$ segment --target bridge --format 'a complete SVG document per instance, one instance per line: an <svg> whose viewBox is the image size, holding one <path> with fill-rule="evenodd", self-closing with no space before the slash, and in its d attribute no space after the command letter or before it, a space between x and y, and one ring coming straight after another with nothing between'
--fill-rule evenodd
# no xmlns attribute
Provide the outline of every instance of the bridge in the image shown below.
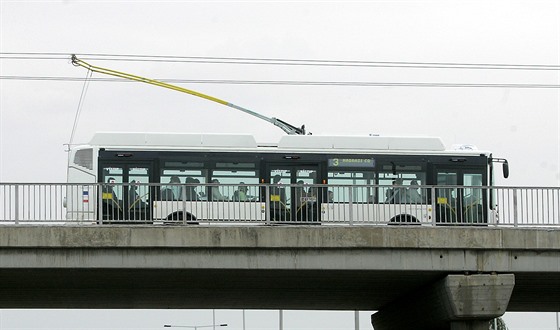
<svg viewBox="0 0 560 330"><path fill-rule="evenodd" d="M5 225L0 227L0 308L233 308L323 310L378 310L371 318L375 329L488 329L488 320L509 311L560 311L560 231L548 228L381 226L228 226L211 224L196 226L97 226L75 225L53 226Z"/></svg>
<svg viewBox="0 0 560 330"><path fill-rule="evenodd" d="M124 182L110 194L104 184L0 184L0 308L221 308L331 310L378 310L371 318L375 329L486 329L488 320L509 311L560 311L560 187L496 187L418 186L422 201L403 200L392 203L369 199L368 192L385 189L377 186L310 185L323 199L305 199L307 213L284 212L280 217L290 221L278 222L272 210L271 184L245 185L247 189L258 193L248 200L228 200L186 199L167 201L158 193L162 187L154 183L135 187L145 192L134 202L113 197L135 188ZM334 189L339 196L348 196L348 200L330 202L327 189ZM467 195L467 191L482 198L471 204L456 197ZM200 184L206 192L216 185ZM224 190L233 189L235 185L221 185Z"/></svg>

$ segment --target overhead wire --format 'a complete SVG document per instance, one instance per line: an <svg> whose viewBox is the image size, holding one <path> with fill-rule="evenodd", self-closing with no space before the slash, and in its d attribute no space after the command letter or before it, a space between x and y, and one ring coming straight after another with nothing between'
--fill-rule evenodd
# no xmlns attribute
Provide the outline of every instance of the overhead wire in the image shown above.
<svg viewBox="0 0 560 330"><path fill-rule="evenodd" d="M398 68L429 69L516 70L560 71L560 65L526 64L465 63L423 62L373 61L298 59L270 58L238 57L173 56L159 55L114 54L84 53L82 58L92 60L115 61L136 61L172 63L177 62L213 64L242 64L265 65L298 65L302 66L345 67ZM430 82L384 82L344 81L256 80L198 79L157 79L164 82L175 83L259 85L325 86L399 87L449 87L460 88L464 87L477 88L531 88L558 89L560 85L548 84L508 83L452 83ZM65 53L49 53L29 52L25 53L5 52L0 52L0 59L27 60L69 60L69 55ZM84 81L84 78L53 76L0 76L1 80L71 81ZM115 82L128 82L124 80L112 78L95 78L89 77L90 81Z"/></svg>
<svg viewBox="0 0 560 330"><path fill-rule="evenodd" d="M338 60L310 59L261 58L245 57L224 57L190 56L146 55L122 54L111 54L83 53L78 55L87 60L112 61L149 62L178 63L176 62L191 63L220 64L260 65L311 66L336 67L361 67L384 68L441 69L498 70L521 70L554 71L560 70L560 65L536 64L519 64L485 63L431 62L382 61ZM29 60L29 59L46 60L56 60L69 58L69 54L61 53L14 53L0 52L0 59Z"/></svg>
<svg viewBox="0 0 560 330"><path fill-rule="evenodd" d="M361 87L426 87L483 88L531 88L554 89L560 88L560 85L548 84L508 83L451 83L429 82L378 82L356 81L307 81L285 80L243 80L211 79L154 79L156 80L168 83L182 83L187 84L191 83L202 84L219 84L242 85L276 85L299 86L338 86ZM0 80L56 81L79 82L84 81L87 79L75 77L45 76L0 76ZM115 78L89 78L89 81L108 82L135 83L132 81Z"/></svg>

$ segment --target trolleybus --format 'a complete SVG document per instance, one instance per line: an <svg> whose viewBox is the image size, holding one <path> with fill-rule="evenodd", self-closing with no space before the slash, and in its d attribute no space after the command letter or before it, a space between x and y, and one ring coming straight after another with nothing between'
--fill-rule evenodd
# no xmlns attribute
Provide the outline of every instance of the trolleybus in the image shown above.
<svg viewBox="0 0 560 330"><path fill-rule="evenodd" d="M129 133L105 132L95 134L89 143L72 147L69 154L68 183L78 184L69 193L67 201L67 217L76 220L111 223L130 222L147 223L209 223L234 221L241 223L307 223L320 224L352 222L370 224L432 223L437 224L484 224L494 221L493 197L485 187L493 185L495 162L501 162L507 178L507 160L493 158L491 153L470 147L448 150L439 138L425 137L346 136L285 135L275 143L259 143L250 135L165 133Z"/></svg>

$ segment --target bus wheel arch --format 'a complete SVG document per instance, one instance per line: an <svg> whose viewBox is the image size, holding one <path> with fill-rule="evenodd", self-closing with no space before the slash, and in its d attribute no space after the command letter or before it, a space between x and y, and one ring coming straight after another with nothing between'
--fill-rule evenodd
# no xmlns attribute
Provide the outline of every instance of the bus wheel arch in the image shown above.
<svg viewBox="0 0 560 330"><path fill-rule="evenodd" d="M180 211L175 211L167 216L166 220L179 220L196 221L197 219L195 215L187 211L188 212ZM186 219L183 218L186 216Z"/></svg>
<svg viewBox="0 0 560 330"><path fill-rule="evenodd" d="M399 214L390 219L389 224L390 225L420 225L420 221L414 216L409 214Z"/></svg>

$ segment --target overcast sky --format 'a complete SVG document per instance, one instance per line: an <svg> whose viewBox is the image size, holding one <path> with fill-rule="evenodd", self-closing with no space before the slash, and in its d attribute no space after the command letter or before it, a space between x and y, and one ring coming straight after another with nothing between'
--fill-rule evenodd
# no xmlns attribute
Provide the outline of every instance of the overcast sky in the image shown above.
<svg viewBox="0 0 560 330"><path fill-rule="evenodd" d="M166 56L388 62L538 65L560 65L560 1L325 1L321 2L255 1L236 2L204 1L0 1L0 134L0 182L66 182L66 162L65 143L69 142L83 86L83 82L62 80L48 81L26 80L21 77L86 77L86 70L69 64L69 54L150 55ZM559 70L394 68L252 64L240 65L208 63L103 61L98 57L89 63L142 76L163 79L382 83L513 84L509 87L398 87L309 85L189 83L182 86L214 96L271 117L277 117L298 126L304 124L313 134L358 135L376 134L387 135L440 136L448 147L464 143L473 144L510 161L511 177L496 183L503 185L560 186L560 88ZM276 141L284 132L267 123L226 107L191 96L143 84L92 81L89 85L73 142L87 142L95 131L145 131L235 133L254 134L259 141ZM34 312L4 311L0 323L1 329L54 329L60 326L51 315L46 322ZM511 329L554 329L556 320L553 314L505 314ZM121 324L110 329L127 329L121 318L126 314L129 320L140 320L147 313L107 313ZM37 60L41 53L68 54L56 60ZM12 59L9 53L35 53L26 59ZM545 85L549 88L518 88L520 84ZM62 318L76 319L76 312L67 312ZM185 318L176 322L204 322ZM106 78L96 73L93 78Z"/></svg>

